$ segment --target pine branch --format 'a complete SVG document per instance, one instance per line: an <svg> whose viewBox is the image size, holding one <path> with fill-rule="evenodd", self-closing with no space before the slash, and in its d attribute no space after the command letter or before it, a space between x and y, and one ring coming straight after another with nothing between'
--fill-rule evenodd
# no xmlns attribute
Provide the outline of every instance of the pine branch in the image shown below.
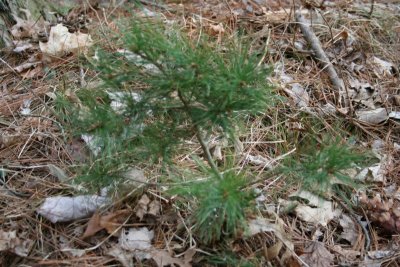
<svg viewBox="0 0 400 267"><path fill-rule="evenodd" d="M211 154L206 143L203 138L201 134L201 130L197 123L193 121L193 120L190 115L190 110L191 112L190 106L188 102L184 97L181 91L179 89L178 91L178 96L182 103L183 103L185 110L186 113L188 114L192 121L194 130L195 130L196 136L200 144L208 162L210 166L217 176L221 179L223 179L223 178L216 165L212 158Z"/></svg>

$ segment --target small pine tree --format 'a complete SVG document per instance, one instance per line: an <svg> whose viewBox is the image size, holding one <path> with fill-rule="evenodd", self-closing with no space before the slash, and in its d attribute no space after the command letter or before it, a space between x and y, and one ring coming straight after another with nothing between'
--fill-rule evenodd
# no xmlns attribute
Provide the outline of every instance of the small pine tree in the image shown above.
<svg viewBox="0 0 400 267"><path fill-rule="evenodd" d="M282 169L282 171L296 178L301 184L302 188L315 193L319 195L327 197L331 194L337 194L343 197L346 195L336 189L338 189L337 184L341 184L353 187L356 187L357 185L353 178L349 177L346 173L349 169L357 167L357 164L365 163L366 156L356 152L347 145L339 143L339 140L332 140L331 138L323 141L323 143L317 146L316 144L312 145L312 142L307 144L309 148L298 158L290 158ZM316 146L320 149L315 150Z"/></svg>
<svg viewBox="0 0 400 267"><path fill-rule="evenodd" d="M89 181L102 185L109 181L108 177L117 178L114 174L134 163L151 156L172 165L171 156L184 140L196 136L211 171L210 178L205 182L191 184L189 188L184 188L185 195L198 202L198 207L193 217L196 229L200 239L207 243L218 240L224 236L238 233L243 226L246 210L251 206L253 198L252 193L242 190L247 180L231 171L223 173L212 158L204 135L219 132L230 136L234 134L235 122L241 118L263 112L271 100L271 88L266 81L269 69L258 66L256 56L250 55L248 47L242 44L227 44L223 47L212 46L213 42L204 38L196 42L192 41L179 31L169 29L165 25L136 18L122 34L123 38L122 48L116 52L97 51L97 59L92 64L105 86L96 90L83 90L78 94L85 108L85 112L80 111L76 125L80 125L80 132L91 132L97 139L102 151L83 175ZM119 101L112 106L112 98L117 97Z"/></svg>

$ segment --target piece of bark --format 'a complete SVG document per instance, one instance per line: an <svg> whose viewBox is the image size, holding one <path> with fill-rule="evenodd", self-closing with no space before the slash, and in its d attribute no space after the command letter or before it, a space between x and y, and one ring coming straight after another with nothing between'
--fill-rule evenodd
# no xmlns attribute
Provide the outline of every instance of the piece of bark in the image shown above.
<svg viewBox="0 0 400 267"><path fill-rule="evenodd" d="M311 46L317 58L322 64L328 75L334 87L341 93L344 89L344 85L343 81L339 77L335 69L323 50L320 42L308 23L300 12L296 10L295 15L296 21L297 21L304 36L307 41Z"/></svg>

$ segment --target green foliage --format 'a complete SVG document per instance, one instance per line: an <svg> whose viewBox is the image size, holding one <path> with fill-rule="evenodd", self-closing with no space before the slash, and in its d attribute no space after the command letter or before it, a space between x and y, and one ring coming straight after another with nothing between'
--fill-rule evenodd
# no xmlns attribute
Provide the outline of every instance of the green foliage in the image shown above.
<svg viewBox="0 0 400 267"><path fill-rule="evenodd" d="M348 176L345 171L356 166L365 161L365 156L351 149L349 145L340 144L338 140L334 141L330 140L326 140L323 144L320 145L308 143L308 152L295 159L290 159L289 161L283 169L284 172L288 173L299 180L304 188L317 194L324 195L332 191L332 189L339 189L334 185L340 183L352 186L357 186L353 179Z"/></svg>
<svg viewBox="0 0 400 267"><path fill-rule="evenodd" d="M258 66L256 57L248 53L248 46L240 44L227 44L222 48L214 46L212 40L201 39L193 42L181 32L170 26L141 19L135 17L123 31L121 49L116 52L108 52L98 47L96 60L91 61L91 66L98 72L103 84L100 88L80 90L77 94L80 107L70 108L61 99L58 104L66 106L65 111L69 118L73 118L74 135L89 134L95 136L102 151L94 160L91 168L83 168L81 178L86 181L100 177L92 183L103 186L119 177L118 172L130 163L151 159L157 162L161 159L171 165L173 156L184 140L196 135L202 145L205 156L209 155L202 136L211 131L232 134L237 121L242 117L260 112L271 102L271 89L265 79L269 70ZM210 157L206 157L216 173L218 172ZM118 101L119 109L114 109L112 103Z"/></svg>
<svg viewBox="0 0 400 267"><path fill-rule="evenodd" d="M223 237L236 235L245 228L245 217L246 211L250 211L255 205L254 200L254 193L250 191L242 190L247 182L243 176L235 174L233 171L228 171L223 174L223 180L217 177L213 177L207 181L190 183L187 187L182 188L178 191L181 195L188 196L198 201L196 211L193 217L195 224L195 230L198 236L203 242L208 243L219 240Z"/></svg>
<svg viewBox="0 0 400 267"><path fill-rule="evenodd" d="M140 91L141 99L130 106L125 112L137 121L149 119L148 110L160 124L149 124L145 126L158 129L164 125L178 125L187 129L189 133L193 131L193 125L197 125L203 129L212 129L216 126L220 126L224 131L230 131L235 117L259 112L263 110L270 101L271 96L269 87L265 80L269 70L257 66L257 59L253 56L248 54L248 46L229 44L223 51L213 46L211 41L203 40L197 43L191 41L177 30L166 29L164 25L160 24L152 25L148 22L141 20L135 20L123 34L123 45L125 53L99 53L100 61L94 63L107 87L113 90L133 90L134 84L144 82L148 88Z"/></svg>
<svg viewBox="0 0 400 267"><path fill-rule="evenodd" d="M88 166L82 168L80 179L93 185L103 186L124 177L119 173L133 164L142 163L148 158L168 164L173 164L172 157L184 141L196 136L201 146L204 155L212 170L211 177L208 181L200 183L192 183L184 191L187 198L197 207L192 216L198 238L205 243L216 241L226 236L232 236L243 230L247 211L253 206L254 194L241 189L246 186L246 179L230 171L222 174L210 155L204 136L210 133L233 135L235 126L242 118L264 112L266 107L272 102L271 88L266 80L269 70L259 65L256 56L250 54L247 45L236 43L225 44L221 47L214 45L212 40L203 39L192 41L180 31L163 24L135 18L121 34L122 38L121 49L116 52L110 52L97 48L96 60L91 61L91 66L99 73L98 77L103 81L103 86L95 89L83 89L78 94L79 108L67 108L68 117L74 117L74 134L80 135L86 133L94 136L101 151ZM60 99L60 109L66 104Z"/></svg>

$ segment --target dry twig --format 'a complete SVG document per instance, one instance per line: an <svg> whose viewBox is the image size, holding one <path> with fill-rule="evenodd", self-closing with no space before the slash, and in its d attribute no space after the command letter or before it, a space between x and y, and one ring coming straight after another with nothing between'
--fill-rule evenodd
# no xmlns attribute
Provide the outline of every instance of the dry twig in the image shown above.
<svg viewBox="0 0 400 267"><path fill-rule="evenodd" d="M302 32L305 38L310 44L317 58L323 65L326 70L329 77L331 81L335 88L341 93L344 89L344 84L337 74L337 73L331 62L330 62L323 49L319 40L303 16L299 11L296 11L295 14L296 21L298 22Z"/></svg>

